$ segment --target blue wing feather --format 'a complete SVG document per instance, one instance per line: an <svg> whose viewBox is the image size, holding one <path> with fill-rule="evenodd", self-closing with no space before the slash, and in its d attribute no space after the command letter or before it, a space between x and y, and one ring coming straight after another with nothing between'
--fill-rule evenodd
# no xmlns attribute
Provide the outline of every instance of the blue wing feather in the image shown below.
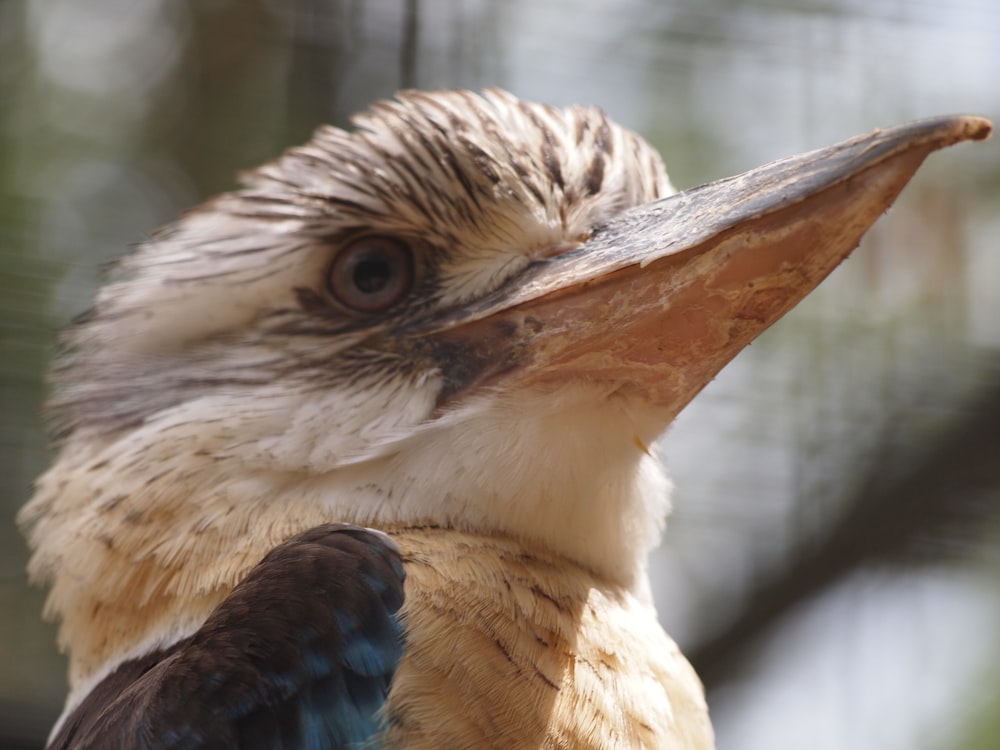
<svg viewBox="0 0 1000 750"><path fill-rule="evenodd" d="M377 737L384 727L383 705L403 650L403 634L398 614L403 601L404 572L397 548L385 535L355 526L331 524L315 528L282 544L265 557L215 611L196 634L169 649L123 665L96 687L69 717L49 746L52 750L67 748L226 748L308 750L334 750L377 747Z"/></svg>

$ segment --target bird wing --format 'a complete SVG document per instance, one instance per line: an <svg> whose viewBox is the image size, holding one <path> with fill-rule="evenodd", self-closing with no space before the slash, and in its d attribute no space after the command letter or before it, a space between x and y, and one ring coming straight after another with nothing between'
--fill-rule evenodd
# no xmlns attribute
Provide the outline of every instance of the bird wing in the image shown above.
<svg viewBox="0 0 1000 750"><path fill-rule="evenodd" d="M312 529L276 547L248 574L195 634L164 651L125 663L102 681L69 716L49 745L52 750L67 748L287 748L318 750L360 747L384 729L383 705L403 650L403 636L398 614L403 601L404 571L397 546L386 534L346 524L327 524Z"/></svg>

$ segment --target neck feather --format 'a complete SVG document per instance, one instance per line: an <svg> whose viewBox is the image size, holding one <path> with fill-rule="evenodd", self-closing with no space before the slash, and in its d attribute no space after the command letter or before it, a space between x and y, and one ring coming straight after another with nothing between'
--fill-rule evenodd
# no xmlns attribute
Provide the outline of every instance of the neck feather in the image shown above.
<svg viewBox="0 0 1000 750"><path fill-rule="evenodd" d="M151 441L139 451L125 449L137 436L69 444L40 484L22 518L31 525L32 576L52 583L47 613L62 620L60 643L70 654L70 683L76 696L124 660L170 644L196 630L212 610L269 550L291 536L326 521L344 521L388 529L427 523L533 543L648 601L646 555L658 541L667 509L669 484L647 448L659 431L654 421L646 427L627 401L604 400L600 408L554 409L551 401L493 398L470 404L399 443L389 454L323 474L279 472L241 463L238 453L223 457L203 447Z"/></svg>

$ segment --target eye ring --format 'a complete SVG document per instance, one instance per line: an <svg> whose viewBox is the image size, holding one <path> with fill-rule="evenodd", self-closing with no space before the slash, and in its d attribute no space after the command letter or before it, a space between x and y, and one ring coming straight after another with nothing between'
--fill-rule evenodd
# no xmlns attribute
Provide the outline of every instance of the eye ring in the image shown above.
<svg viewBox="0 0 1000 750"><path fill-rule="evenodd" d="M327 278L327 288L336 301L346 309L360 313L376 313L385 311L399 302L412 290L414 282L414 262L412 249L407 243L396 238L380 235L369 235L353 240L337 253L329 268Z"/></svg>

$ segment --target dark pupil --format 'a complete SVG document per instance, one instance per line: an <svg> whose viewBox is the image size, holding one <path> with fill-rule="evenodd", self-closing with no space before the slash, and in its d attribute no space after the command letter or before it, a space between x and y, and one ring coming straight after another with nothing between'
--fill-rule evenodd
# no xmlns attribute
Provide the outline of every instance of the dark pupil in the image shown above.
<svg viewBox="0 0 1000 750"><path fill-rule="evenodd" d="M372 294L380 291L388 284L391 274L390 263L384 258L369 258L359 262L353 271L353 281L357 289L366 294Z"/></svg>

